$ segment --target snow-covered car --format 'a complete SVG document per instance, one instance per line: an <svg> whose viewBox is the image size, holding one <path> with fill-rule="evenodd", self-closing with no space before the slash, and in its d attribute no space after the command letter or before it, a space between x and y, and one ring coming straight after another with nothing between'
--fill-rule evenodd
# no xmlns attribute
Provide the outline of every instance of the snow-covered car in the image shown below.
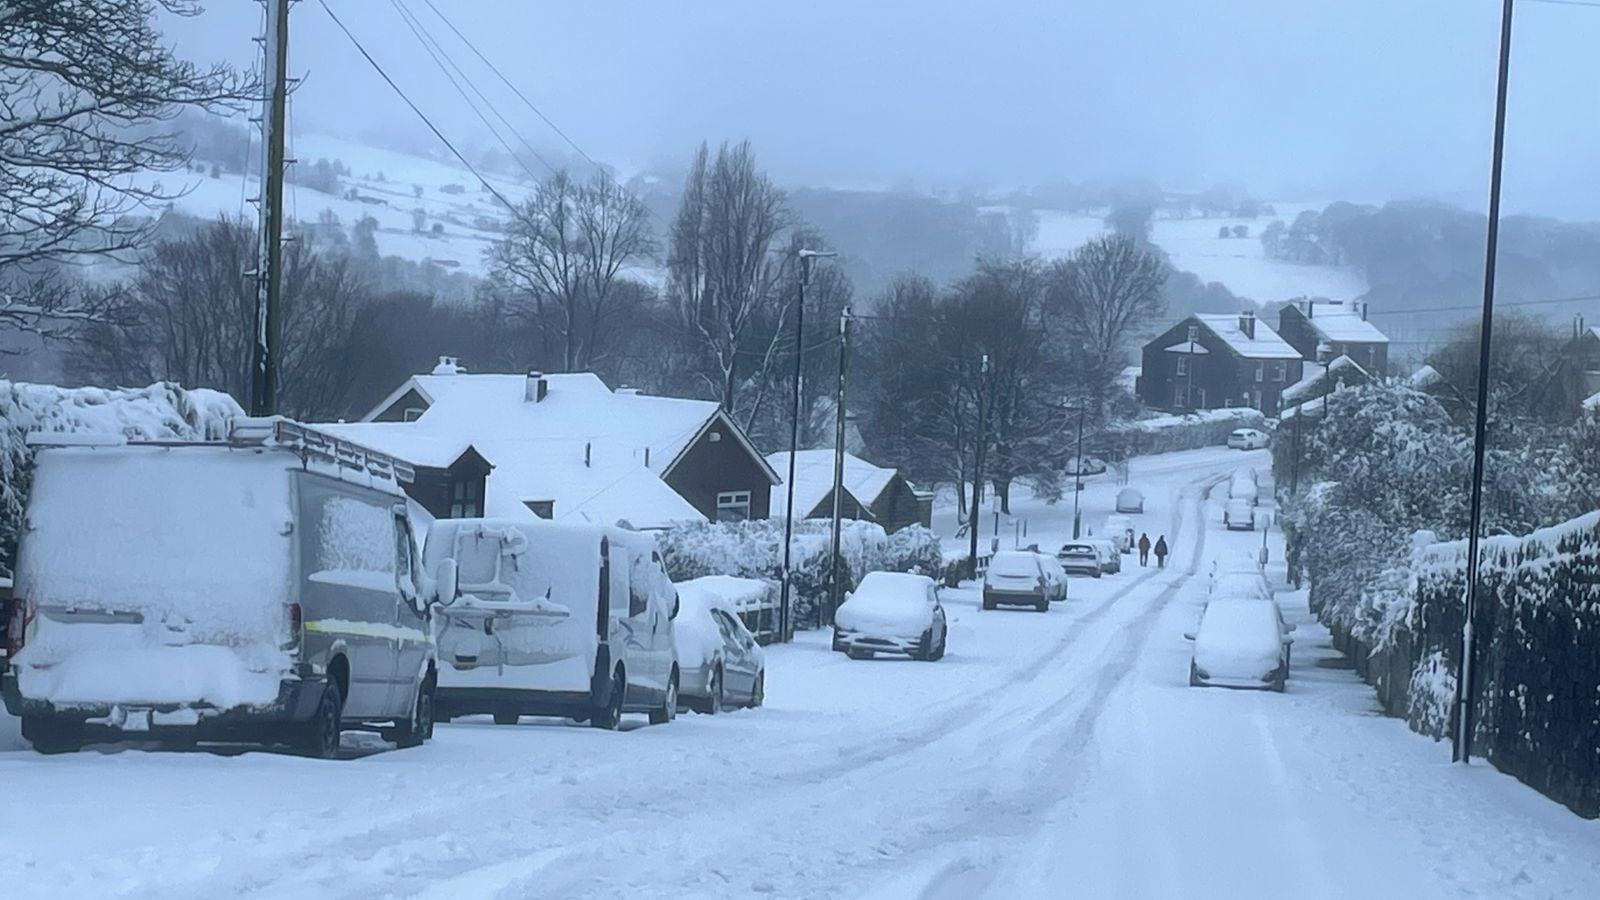
<svg viewBox="0 0 1600 900"><path fill-rule="evenodd" d="M1232 449L1248 450L1261 449L1267 447L1270 441L1269 435L1264 431L1253 428L1240 428L1233 431L1229 434L1227 446Z"/></svg>
<svg viewBox="0 0 1600 900"><path fill-rule="evenodd" d="M1050 588L1050 596L1052 601L1063 601L1067 599L1068 591L1068 574L1059 561L1053 555L1032 550L1037 556Z"/></svg>
<svg viewBox="0 0 1600 900"><path fill-rule="evenodd" d="M1108 465L1104 460L1094 457L1073 457L1068 459L1064 467L1064 474L1069 477L1076 476L1089 476L1102 474L1107 471Z"/></svg>
<svg viewBox="0 0 1600 900"><path fill-rule="evenodd" d="M1253 531L1255 527L1255 508L1248 500L1233 498L1226 501L1224 509L1223 523L1228 530L1236 530Z"/></svg>
<svg viewBox="0 0 1600 900"><path fill-rule="evenodd" d="M764 652L736 613L722 588L724 582L750 581L726 576L710 576L676 584L680 607L673 631L680 671L679 708L715 715L730 707L758 707L764 702Z"/></svg>
<svg viewBox="0 0 1600 900"><path fill-rule="evenodd" d="M1123 515L1114 514L1106 517L1104 525L1103 534L1116 545L1119 552L1124 554L1131 553L1136 541L1135 529L1132 520Z"/></svg>
<svg viewBox="0 0 1600 900"><path fill-rule="evenodd" d="M1229 487L1229 499L1247 500L1252 506L1258 502L1259 494L1259 486L1258 477L1254 469L1248 468L1236 469L1231 477Z"/></svg>
<svg viewBox="0 0 1600 900"><path fill-rule="evenodd" d="M1190 686L1228 686L1283 691L1288 674L1290 640L1280 626L1281 614L1276 603L1247 600L1216 600L1205 605L1197 630L1184 635L1195 643L1190 670Z"/></svg>
<svg viewBox="0 0 1600 900"><path fill-rule="evenodd" d="M1264 577L1258 572L1248 572L1237 571L1219 573L1213 578L1209 591L1210 597L1214 599L1245 599L1268 600L1272 599L1272 593Z"/></svg>
<svg viewBox="0 0 1600 900"><path fill-rule="evenodd" d="M1094 542L1081 540L1065 543L1055 555L1061 567L1069 574L1076 574L1099 578L1104 573L1103 552Z"/></svg>
<svg viewBox="0 0 1600 900"><path fill-rule="evenodd" d="M937 661L945 655L948 637L947 619L933 580L923 575L879 571L866 574L835 613L832 648L855 659L869 658L878 654L898 655L928 661Z"/></svg>
<svg viewBox="0 0 1600 900"><path fill-rule="evenodd" d="M1144 512L1145 497L1141 489L1129 485L1119 490L1115 503L1115 509L1116 513L1140 514Z"/></svg>
<svg viewBox="0 0 1600 900"><path fill-rule="evenodd" d="M435 610L434 633L439 655L438 715L441 720L472 714L492 714L497 724L515 724L522 715L566 716L605 729L616 729L624 713L646 713L655 725L675 718L681 684L673 627L678 611L677 591L666 575L652 537L624 528L566 524L534 519L457 519L439 519L431 528L423 556L431 571L449 562L455 587Z"/></svg>
<svg viewBox="0 0 1600 900"><path fill-rule="evenodd" d="M1090 538L1086 542L1095 545L1101 552L1101 571L1107 574L1116 574L1121 572L1121 552L1116 541L1105 538Z"/></svg>
<svg viewBox="0 0 1600 900"><path fill-rule="evenodd" d="M995 552L984 575L982 599L982 609L993 610L1003 605L1013 606L1022 605L1031 606L1042 612L1048 611L1052 593L1052 589L1039 554L1029 551L1016 550Z"/></svg>
<svg viewBox="0 0 1600 900"><path fill-rule="evenodd" d="M228 442L46 446L40 449L16 565L17 600L8 633L10 670L0 679L0 695L38 752L68 752L98 740L128 738L285 744L313 757L335 757L343 728L375 729L403 747L421 744L433 733L436 656L428 628L432 581L421 574L400 480L404 464L283 419L233 419Z"/></svg>

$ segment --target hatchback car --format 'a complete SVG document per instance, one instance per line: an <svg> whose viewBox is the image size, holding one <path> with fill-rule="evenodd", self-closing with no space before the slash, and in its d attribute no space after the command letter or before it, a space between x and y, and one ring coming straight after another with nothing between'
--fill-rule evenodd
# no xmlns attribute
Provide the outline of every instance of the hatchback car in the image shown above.
<svg viewBox="0 0 1600 900"><path fill-rule="evenodd" d="M1101 571L1106 574L1116 574L1121 572L1121 552L1117 541L1105 538L1088 539L1087 543L1094 544L1101 552Z"/></svg>
<svg viewBox="0 0 1600 900"><path fill-rule="evenodd" d="M1117 513L1142 514L1144 510L1145 497L1139 488L1128 486L1119 490L1116 498L1115 509Z"/></svg>
<svg viewBox="0 0 1600 900"><path fill-rule="evenodd" d="M832 645L833 650L845 653L853 659L866 659L881 653L935 662L945 655L948 636L947 619L933 580L921 574L880 572L866 574L854 591L848 593L836 613ZM1033 554L1024 554L1035 564Z"/></svg>
<svg viewBox="0 0 1600 900"><path fill-rule="evenodd" d="M728 708L759 707L764 701L765 680L763 650L723 597L696 580L677 584L680 609L673 633L680 669L679 709L715 715Z"/></svg>
<svg viewBox="0 0 1600 900"><path fill-rule="evenodd" d="M1276 603L1247 600L1218 600L1206 604L1196 631L1184 635L1195 643L1190 670L1190 686L1218 686L1263 689L1283 692L1288 677L1290 640L1281 624L1281 613Z"/></svg>
<svg viewBox="0 0 1600 900"><path fill-rule="evenodd" d="M1261 449L1268 446L1270 439L1267 433L1258 429L1250 428L1240 428L1231 432L1228 438L1228 447L1232 449L1248 450Z"/></svg>
<svg viewBox="0 0 1600 900"><path fill-rule="evenodd" d="M1057 553L1057 560L1062 568L1069 574L1085 575L1097 578L1101 577L1104 571L1104 563L1102 551L1095 543L1087 541L1075 541L1064 544Z"/></svg>
<svg viewBox="0 0 1600 900"><path fill-rule="evenodd" d="M982 605L984 610L993 610L1002 605L1016 606L1020 605L1031 606L1042 612L1048 611L1052 592L1051 585L1039 554L1030 551L1014 550L995 552L984 575Z"/></svg>
<svg viewBox="0 0 1600 900"><path fill-rule="evenodd" d="M1240 530L1251 531L1255 530L1255 509L1248 500L1235 498L1227 500L1224 510L1223 523L1228 530Z"/></svg>

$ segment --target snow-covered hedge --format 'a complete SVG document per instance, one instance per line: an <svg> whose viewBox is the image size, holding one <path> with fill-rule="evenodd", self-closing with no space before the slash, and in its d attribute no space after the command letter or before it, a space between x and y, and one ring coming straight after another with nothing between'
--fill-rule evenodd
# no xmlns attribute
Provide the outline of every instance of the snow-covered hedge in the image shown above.
<svg viewBox="0 0 1600 900"><path fill-rule="evenodd" d="M1124 459L1132 456L1173 452L1226 444L1228 436L1235 429L1246 427L1266 429L1265 417L1260 411L1249 408L1228 408L1200 411L1185 415L1168 415L1118 424L1108 429L1094 442L1094 446L1105 446L1113 458Z"/></svg>
<svg viewBox="0 0 1600 900"><path fill-rule="evenodd" d="M738 522L693 524L663 532L659 538L663 561L673 581L683 581L717 574L779 581L781 576L784 523L780 518ZM846 519L841 526L841 553L848 583L852 585L869 571L920 571L933 576L938 573L942 556L938 538L926 528L914 525L890 535L874 523ZM827 596L827 573L830 551L830 521L820 519L797 521L794 526L793 557L794 621L801 625L817 623Z"/></svg>
<svg viewBox="0 0 1600 900"><path fill-rule="evenodd" d="M10 574L20 522L31 482L32 452L25 442L28 432L96 433L146 439L225 439L228 420L244 412L229 395L210 390L187 390L166 382L139 389L65 388L0 380L0 572Z"/></svg>

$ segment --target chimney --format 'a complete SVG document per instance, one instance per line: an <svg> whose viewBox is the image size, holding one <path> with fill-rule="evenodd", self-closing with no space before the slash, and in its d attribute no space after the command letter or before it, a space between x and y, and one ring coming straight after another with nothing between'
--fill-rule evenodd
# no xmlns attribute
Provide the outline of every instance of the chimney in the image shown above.
<svg viewBox="0 0 1600 900"><path fill-rule="evenodd" d="M1361 321L1366 321L1368 313L1368 302L1363 300L1359 302L1360 315Z"/></svg>
<svg viewBox="0 0 1600 900"><path fill-rule="evenodd" d="M635 387L623 386L616 389L615 394L627 396L638 396L642 395L642 389Z"/></svg>
<svg viewBox="0 0 1600 900"><path fill-rule="evenodd" d="M1254 311L1247 310L1240 313L1238 323L1240 331L1244 333L1247 338L1251 340L1255 339L1255 330L1256 321Z"/></svg>
<svg viewBox="0 0 1600 900"><path fill-rule="evenodd" d="M525 401L535 403L542 401L548 395L548 382L543 373L537 369L532 369L527 372L525 387Z"/></svg>
<svg viewBox="0 0 1600 900"><path fill-rule="evenodd" d="M458 374L462 371L460 366L458 357L448 356L439 356L438 363L431 372L432 375L454 375Z"/></svg>

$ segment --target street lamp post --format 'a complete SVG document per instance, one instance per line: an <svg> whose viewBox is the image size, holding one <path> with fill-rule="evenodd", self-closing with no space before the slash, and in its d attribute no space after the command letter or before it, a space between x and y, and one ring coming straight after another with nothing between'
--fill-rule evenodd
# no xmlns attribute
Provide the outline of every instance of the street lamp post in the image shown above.
<svg viewBox="0 0 1600 900"><path fill-rule="evenodd" d="M839 328L840 343L839 354L839 368L836 401L836 421L833 484L828 622L830 623L842 599L841 585L839 581L843 480L846 428L846 395L848 371L851 311L848 306L841 313Z"/></svg>
<svg viewBox="0 0 1600 900"><path fill-rule="evenodd" d="M977 398L978 425L976 434L974 468L969 515L969 577L975 581L977 577L978 551L979 507L981 496L982 472L986 439L986 406L984 402L984 391L990 364L988 354L982 354L981 359Z"/></svg>
<svg viewBox="0 0 1600 900"><path fill-rule="evenodd" d="M1081 535L1081 502L1083 459L1083 441L1085 405L1081 403L1074 406L1063 401L1062 411L1077 412L1076 456L1074 460L1074 509L1072 538L1077 541Z"/></svg>
<svg viewBox="0 0 1600 900"><path fill-rule="evenodd" d="M834 257L835 253L802 249L797 252L800 263L798 305L796 323L794 380L792 387L791 428L786 493L783 566L781 582L779 610L779 640L788 640L792 632L792 538L794 518L794 491L801 399L801 382L803 374L805 291L808 284L812 262L815 258Z"/></svg>

